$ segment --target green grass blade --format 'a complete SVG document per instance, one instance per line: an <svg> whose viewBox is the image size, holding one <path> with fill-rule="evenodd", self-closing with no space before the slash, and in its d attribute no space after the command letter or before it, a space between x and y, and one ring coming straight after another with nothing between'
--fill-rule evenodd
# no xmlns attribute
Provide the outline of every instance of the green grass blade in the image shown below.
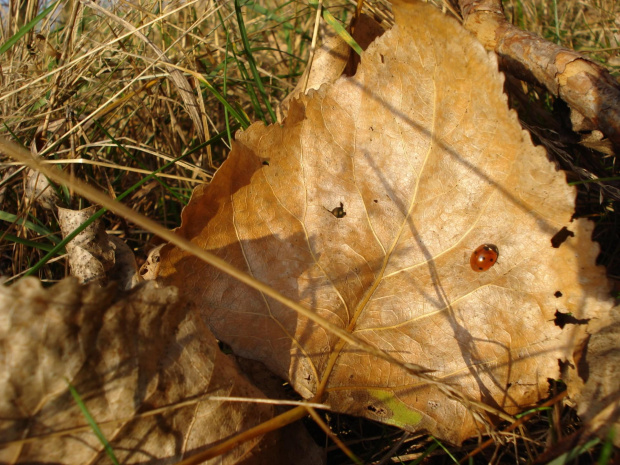
<svg viewBox="0 0 620 465"><path fill-rule="evenodd" d="M264 87L253 56L247 34L240 5L239 0L235 0L235 10L239 29L247 60L255 82L261 96L269 113L273 124L277 119L275 113L270 104L269 99Z"/></svg>
<svg viewBox="0 0 620 465"><path fill-rule="evenodd" d="M438 439L433 436L431 436L431 437L436 444L441 448L442 448L447 455L451 458L454 463L458 464L459 462L452 454Z"/></svg>
<svg viewBox="0 0 620 465"><path fill-rule="evenodd" d="M239 70L248 95L255 112L262 121L266 122L265 116L259 102L258 97L252 85L247 71L243 62L239 60L235 51L235 45L229 42L229 32L225 22L219 10L218 11L218 16L221 25L226 34L226 53L224 63L225 70L227 69L229 46L230 44L230 52L231 52ZM226 95L227 80L224 80L223 90L224 88L224 95Z"/></svg>
<svg viewBox="0 0 620 465"><path fill-rule="evenodd" d="M439 447L439 445L435 442L434 441L422 454L422 455L412 462L411 461L410 465L418 465L431 453Z"/></svg>
<svg viewBox="0 0 620 465"><path fill-rule="evenodd" d="M230 43L229 38L229 32L225 22L219 10L218 13L219 21L226 34L226 58L224 61L224 69L227 69L229 46L230 44L230 50L241 74L242 80L255 112L262 121L266 122L265 116L259 102L258 97L250 81L249 75L243 62L239 60L235 51L235 45ZM226 95L227 80L224 80L223 90L224 88L224 95Z"/></svg>
<svg viewBox="0 0 620 465"><path fill-rule="evenodd" d="M243 62L237 59L236 53L232 50L240 72L242 76L245 86L247 90L247 93L250 98L252 105L260 120L268 124L268 122L261 106L257 95L252 84L251 85L251 80L247 70Z"/></svg>
<svg viewBox="0 0 620 465"><path fill-rule="evenodd" d="M248 2L246 5L247 7L260 14L265 16L265 18L271 21L277 22L279 26L286 30L292 31L301 36L306 40L311 40L311 36L305 31L298 27L293 26L288 20L278 15L271 10L265 7L254 2Z"/></svg>
<svg viewBox="0 0 620 465"><path fill-rule="evenodd" d="M44 10L38 15L33 19L25 25L14 35L5 42L0 48L0 55L4 54L8 50L15 44L25 35L36 26L37 23L39 22L51 12L55 9L60 0L57 1Z"/></svg>
<svg viewBox="0 0 620 465"><path fill-rule="evenodd" d="M207 89L228 111L235 119L238 123L243 129L247 129L250 125L249 120L242 112L238 112L207 80L203 78L201 82Z"/></svg>
<svg viewBox="0 0 620 465"><path fill-rule="evenodd" d="M324 9L323 12L323 18L336 32L358 55L362 55L362 50L353 37L349 33L346 29L328 10Z"/></svg>
<svg viewBox="0 0 620 465"><path fill-rule="evenodd" d="M615 430L612 426L609 431L601 449L599 457L597 461L597 465L607 465L610 463L612 455L614 452L614 446Z"/></svg>
<svg viewBox="0 0 620 465"><path fill-rule="evenodd" d="M5 240L10 241L23 245L27 247L36 248L49 252L53 249L53 246L48 244L44 244L33 241L6 233L1 237ZM58 254L59 255L66 253L64 249L61 249Z"/></svg>
<svg viewBox="0 0 620 465"><path fill-rule="evenodd" d="M17 143L25 147L26 144L17 136L5 122L3 122L3 125L5 128L11 135Z"/></svg>
<svg viewBox="0 0 620 465"><path fill-rule="evenodd" d="M67 381L68 387L76 403L79 407L83 415L89 424L91 428L103 446L106 453L114 465L119 465L119 463L112 448L86 406L78 392L68 380Z"/></svg>
<svg viewBox="0 0 620 465"><path fill-rule="evenodd" d="M609 182L616 181L620 180L620 177L614 176L616 177L596 178L583 180L570 182L566 184L573 186L576 185L593 183L602 182Z"/></svg>
<svg viewBox="0 0 620 465"><path fill-rule="evenodd" d="M60 238L44 227L35 224L28 220L21 218L14 214L3 211L0 211L0 220L16 224L23 226L32 231L40 235L48 238L57 245L61 240Z"/></svg>
<svg viewBox="0 0 620 465"><path fill-rule="evenodd" d="M58 254L61 249L62 249L73 239L87 227L102 216L108 210L104 209L100 209L81 225L68 235L60 242L55 246L38 262L34 266L24 273L24 277L30 276L36 272L48 262L53 257Z"/></svg>
<svg viewBox="0 0 620 465"><path fill-rule="evenodd" d="M98 120L94 120L94 122L118 148L122 151L132 160L138 164L141 169L148 169L145 165L138 160L120 143L102 126ZM180 201L182 200L179 195L170 188L163 180L158 177L155 177L154 180L160 184L163 188L178 200Z"/></svg>
<svg viewBox="0 0 620 465"><path fill-rule="evenodd" d="M229 121L228 110L225 106L224 110L225 112L225 119L226 129L228 140L229 146L232 147L232 134ZM226 58L224 61L223 76L223 90L225 96L227 91L228 76L227 72L228 68L228 59ZM225 28L226 40L226 52L224 57L228 57L229 37L229 33L227 28Z"/></svg>
<svg viewBox="0 0 620 465"><path fill-rule="evenodd" d="M554 407L535 407L537 408L530 409L514 416L516 417L514 418L518 419L525 416L529 415L530 413L548 411L552 411Z"/></svg>
<svg viewBox="0 0 620 465"><path fill-rule="evenodd" d="M359 45L342 24L342 23L335 18L327 9L323 8L322 15L323 18L335 31L358 55L362 55L362 50ZM319 4L317 0L310 0L309 4L315 9L319 7Z"/></svg>
<svg viewBox="0 0 620 465"><path fill-rule="evenodd" d="M563 454L551 461L546 465L562 465L570 463L580 455L600 443L600 441L597 437L596 439L591 440L584 444L576 447L570 451Z"/></svg>

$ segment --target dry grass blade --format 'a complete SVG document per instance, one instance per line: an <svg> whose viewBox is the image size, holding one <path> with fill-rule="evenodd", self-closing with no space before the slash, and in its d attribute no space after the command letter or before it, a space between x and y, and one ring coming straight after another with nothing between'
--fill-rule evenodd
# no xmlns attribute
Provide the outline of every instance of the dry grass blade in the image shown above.
<svg viewBox="0 0 620 465"><path fill-rule="evenodd" d="M181 97L185 103L186 108L191 117L198 132L201 142L205 142L205 129L203 126L203 121L199 112L199 106L192 88L187 80L179 70L175 68L169 68L169 74L171 79L178 89ZM159 59L165 64L171 64L171 60L150 40L136 28L126 21L90 0L80 0L83 4L101 13L115 21L121 24L142 40L157 53Z"/></svg>
<svg viewBox="0 0 620 465"><path fill-rule="evenodd" d="M494 439L489 439L483 443L478 447L462 459L461 459L459 463L465 463L469 458L473 457L494 443ZM504 432L509 432L521 426L522 425L535 415L536 412L532 412L520 418L503 431ZM567 394L565 390L555 396L551 399L541 405L540 408L542 408L554 405L561 401Z"/></svg>

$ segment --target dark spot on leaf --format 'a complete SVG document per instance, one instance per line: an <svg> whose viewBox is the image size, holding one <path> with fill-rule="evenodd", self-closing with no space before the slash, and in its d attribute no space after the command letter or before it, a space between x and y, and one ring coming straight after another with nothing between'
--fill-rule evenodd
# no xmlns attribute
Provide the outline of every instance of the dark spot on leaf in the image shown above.
<svg viewBox="0 0 620 465"><path fill-rule="evenodd" d="M385 409L377 407L373 405L369 405L367 408L368 411L372 412L377 415L384 416L385 416L387 412L386 411Z"/></svg>
<svg viewBox="0 0 620 465"><path fill-rule="evenodd" d="M384 55L382 54L380 54L381 62L383 65L385 62Z"/></svg>
<svg viewBox="0 0 620 465"><path fill-rule="evenodd" d="M563 313L556 309L555 315L555 319L554 321L556 326L559 326L562 330L566 324L573 324L577 325L586 324L589 322L589 319L579 319L573 316L572 313Z"/></svg>
<svg viewBox="0 0 620 465"><path fill-rule="evenodd" d="M378 200L376 199L372 200L375 202L373 203L378 203Z"/></svg>
<svg viewBox="0 0 620 465"><path fill-rule="evenodd" d="M563 242L565 242L568 237L574 237L574 233L566 228L567 227L564 227L554 235L551 240L551 243L554 248L558 248Z"/></svg>
<svg viewBox="0 0 620 465"><path fill-rule="evenodd" d="M563 295L559 290L555 292L554 295L557 298L563 297L561 296Z"/></svg>

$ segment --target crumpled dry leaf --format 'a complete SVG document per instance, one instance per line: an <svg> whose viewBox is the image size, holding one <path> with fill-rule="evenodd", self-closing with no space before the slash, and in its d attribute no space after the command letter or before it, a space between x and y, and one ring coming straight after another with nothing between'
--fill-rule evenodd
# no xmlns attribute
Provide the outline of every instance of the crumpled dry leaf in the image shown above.
<svg viewBox="0 0 620 465"><path fill-rule="evenodd" d="M515 113L508 110L496 61L469 33L428 5L394 3L397 26L370 45L354 78L343 78L293 102L283 126L257 124L240 134L231 154L209 185L196 188L178 233L378 348L401 360L433 369L436 379L459 389L467 397L511 414L544 398L548 391L547 379L559 377L559 359L571 360L581 329L571 324L562 329L554 324L556 310L572 313L579 321L605 314L610 308L604 271L594 265L599 246L591 242L592 224L585 220L571 222L575 192L520 126ZM464 405L399 367L354 349L312 322L176 248L167 245L162 251L160 278L195 301L214 333L242 356L258 359L292 384L302 395L324 401L339 411L372 418L410 430L424 429L455 444L485 429ZM474 272L469 265L472 252L486 242L499 247L499 261L486 272ZM570 232L563 242L555 235L565 227Z"/></svg>
<svg viewBox="0 0 620 465"><path fill-rule="evenodd" d="M46 177L36 171L28 170L24 192L27 199L37 202L39 205L45 209L52 210L59 202L59 198Z"/></svg>
<svg viewBox="0 0 620 465"><path fill-rule="evenodd" d="M96 282L106 282L106 274L114 265L114 249L108 238L104 225L98 220L89 225L66 245L72 276L77 277L81 283ZM96 212L97 208L93 206L80 210L58 208L58 219L63 238L65 238L87 220Z"/></svg>
<svg viewBox="0 0 620 465"><path fill-rule="evenodd" d="M120 463L173 463L230 435L256 425L273 416L273 405L200 400L203 395L260 398L264 396L241 375L232 361L219 351L217 343L202 321L179 302L178 293L172 288L158 289L154 283L146 283L125 294L117 294L113 287L82 286L74 279L67 279L46 290L33 278L26 278L9 287L0 287L0 463L109 463L106 454L68 391L67 380L75 387L112 447ZM247 443L208 463L277 463L281 448L273 438L259 439ZM295 437L304 463L321 463L317 450L300 435Z"/></svg>
<svg viewBox="0 0 620 465"><path fill-rule="evenodd" d="M153 280L157 278L159 272L160 258L160 254L162 247L163 249L164 244L160 244L149 251L146 261L142 265L139 272L142 279L147 280Z"/></svg>
<svg viewBox="0 0 620 465"><path fill-rule="evenodd" d="M135 256L130 248L119 238L109 237L101 220L97 220L89 225L67 244L71 274L79 279L81 283L97 282L103 284L110 280L118 281L123 289L130 289L140 282ZM66 237L92 216L97 211L97 207L93 206L80 210L58 208L58 219L63 237Z"/></svg>
<svg viewBox="0 0 620 465"><path fill-rule="evenodd" d="M127 290L132 288L139 284L142 280L138 268L134 252L131 249L121 238L113 236L109 236L109 240L114 249L114 265L112 269L108 274L108 279L117 281L122 289Z"/></svg>
<svg viewBox="0 0 620 465"><path fill-rule="evenodd" d="M609 315L602 315L598 318L587 323L587 332L584 336L583 344L577 346L575 358L575 365L568 365L565 375L567 380L569 396L578 403L577 410L587 429L595 433L603 439L607 436L611 428L615 428L614 444L620 448L620 381L620 346L618 342L620 338L620 307L615 306Z"/></svg>

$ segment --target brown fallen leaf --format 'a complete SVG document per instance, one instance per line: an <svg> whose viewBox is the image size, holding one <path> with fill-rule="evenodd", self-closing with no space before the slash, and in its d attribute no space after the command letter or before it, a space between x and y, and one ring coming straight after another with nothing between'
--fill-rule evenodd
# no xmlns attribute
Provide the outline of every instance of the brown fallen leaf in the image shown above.
<svg viewBox="0 0 620 465"><path fill-rule="evenodd" d="M33 278L26 278L9 287L0 286L0 463L61 463L66 464L111 463L69 392L67 380L74 386L107 439L120 463L175 463L229 436L259 424L273 416L273 405L211 400L203 396L263 398L263 394L243 377L232 360L220 352L217 343L201 319L180 302L177 291L171 288L158 289L153 283L146 283L127 293L117 293L112 286L79 285L75 279L67 279L46 290ZM320 452L304 432L297 429L291 439L297 447L293 452L290 444L277 439L288 432L280 431L248 442L209 463L291 463L294 456L306 464L321 463Z"/></svg>
<svg viewBox="0 0 620 465"><path fill-rule="evenodd" d="M354 78L341 78L293 101L283 125L264 126L261 122L240 133L230 155L209 185L196 188L178 233L295 300L364 341L402 361L433 369L436 381L456 387L465 397L511 415L547 397L549 378L559 378L559 359L572 360L575 344L581 343L585 320L605 315L611 307L603 268L594 266L599 247L591 241L592 224L583 220L571 221L576 191L521 128L515 113L508 109L496 60L464 28L426 4L393 2L397 26L369 46ZM198 305L209 327L239 355L262 361L306 397L327 402L338 411L363 416L411 430L424 429L455 444L485 429L494 417L483 418L441 388L393 364L352 347L318 325L177 248L166 245L161 254L160 282L176 286ZM473 272L469 256L482 244L496 245L500 259L486 272ZM583 323L561 328L554 323L556 311L570 312Z"/></svg>
<svg viewBox="0 0 620 465"><path fill-rule="evenodd" d="M76 277L83 283L94 282L107 283L107 274L115 264L115 253L114 246L109 239L102 222L97 220L85 228L73 239L66 245L72 275ZM68 236L97 212L97 207L93 206L80 210L75 210L58 207L58 219L63 238Z"/></svg>
<svg viewBox="0 0 620 465"><path fill-rule="evenodd" d="M33 170L29 170L26 176L24 191L26 198L30 201L38 203L43 208L49 210L53 210L60 201L59 197L51 186L47 178L41 174Z"/></svg>
<svg viewBox="0 0 620 465"><path fill-rule="evenodd" d="M67 245L67 250L71 271L71 275L77 277L81 283L97 282L102 285L110 281L116 281L122 289L128 290L135 286L141 281L134 253L121 238L108 235L101 219L97 219L85 228L73 239ZM98 209L95 205L81 210L75 210L58 207L58 219L63 237L66 237L92 217Z"/></svg>
<svg viewBox="0 0 620 465"><path fill-rule="evenodd" d="M575 364L567 365L565 376L567 380L569 394L578 404L577 411L586 426L586 431L595 433L602 438L606 438L613 427L616 432L613 437L615 446L620 447L620 412L620 343L620 307L616 306L609 315L604 315L590 322L584 335L583 344L578 345L575 356Z"/></svg>

